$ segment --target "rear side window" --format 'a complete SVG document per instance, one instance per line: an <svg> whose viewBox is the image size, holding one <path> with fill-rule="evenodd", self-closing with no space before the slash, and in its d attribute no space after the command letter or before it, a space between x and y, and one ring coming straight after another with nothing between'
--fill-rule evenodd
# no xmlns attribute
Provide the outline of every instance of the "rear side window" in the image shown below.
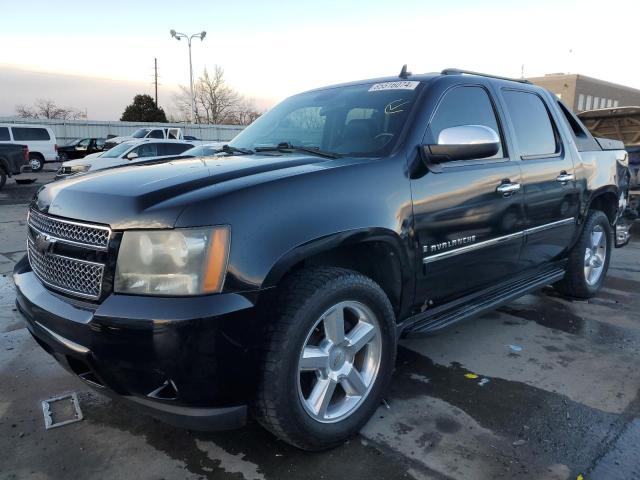
<svg viewBox="0 0 640 480"><path fill-rule="evenodd" d="M182 153L191 148L193 146L188 144L172 143L167 143L158 145L158 155L177 155Z"/></svg>
<svg viewBox="0 0 640 480"><path fill-rule="evenodd" d="M151 138L162 139L164 138L164 135L162 130L155 130L151 131L147 138Z"/></svg>
<svg viewBox="0 0 640 480"><path fill-rule="evenodd" d="M9 131L8 127L0 127L0 141L9 141L10 139Z"/></svg>
<svg viewBox="0 0 640 480"><path fill-rule="evenodd" d="M487 93L482 87L472 86L461 86L449 91L440 103L431 122L431 130L434 142L437 142L440 132L447 128L466 125L480 125L492 128L500 137L500 130L491 101ZM500 158L504 156L502 145L494 158Z"/></svg>
<svg viewBox="0 0 640 480"><path fill-rule="evenodd" d="M43 128L12 127L13 134L14 140L19 141L47 141L51 139L49 134L47 130Z"/></svg>
<svg viewBox="0 0 640 480"><path fill-rule="evenodd" d="M520 152L522 157L542 157L557 154L557 144L555 132L548 111L541 98L536 94L528 92L511 90L504 90L503 93L509 114L511 118Z"/></svg>

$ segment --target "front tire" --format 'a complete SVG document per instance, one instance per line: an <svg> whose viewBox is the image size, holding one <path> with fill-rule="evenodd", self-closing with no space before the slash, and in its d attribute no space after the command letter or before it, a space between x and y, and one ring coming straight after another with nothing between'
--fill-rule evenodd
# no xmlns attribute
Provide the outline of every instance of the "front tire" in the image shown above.
<svg viewBox="0 0 640 480"><path fill-rule="evenodd" d="M37 154L30 154L29 157L30 165L33 172L38 172L42 170L44 166L44 158Z"/></svg>
<svg viewBox="0 0 640 480"><path fill-rule="evenodd" d="M337 446L359 431L375 411L390 380L395 363L396 347L395 315L389 300L382 289L370 279L354 271L330 267L319 267L295 272L281 285L270 318L266 319L265 340L258 390L252 413L260 423L277 436L296 447L306 450L320 450Z"/></svg>
<svg viewBox="0 0 640 480"><path fill-rule="evenodd" d="M555 285L556 289L567 296L583 299L593 298L601 288L606 276L610 261L611 253L614 243L613 231L608 218L601 210L591 210L586 219L579 239L571 251L568 260L565 277Z"/></svg>

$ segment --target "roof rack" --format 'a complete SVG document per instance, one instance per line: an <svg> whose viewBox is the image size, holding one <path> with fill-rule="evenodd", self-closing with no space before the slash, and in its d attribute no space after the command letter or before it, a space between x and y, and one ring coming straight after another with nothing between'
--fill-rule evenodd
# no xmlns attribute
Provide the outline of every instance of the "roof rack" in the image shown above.
<svg viewBox="0 0 640 480"><path fill-rule="evenodd" d="M530 84L531 82L525 79L518 79L500 76L482 73L471 71L454 68L450 68L442 70L441 74L446 75L460 75L464 74L485 77L522 83Z"/></svg>

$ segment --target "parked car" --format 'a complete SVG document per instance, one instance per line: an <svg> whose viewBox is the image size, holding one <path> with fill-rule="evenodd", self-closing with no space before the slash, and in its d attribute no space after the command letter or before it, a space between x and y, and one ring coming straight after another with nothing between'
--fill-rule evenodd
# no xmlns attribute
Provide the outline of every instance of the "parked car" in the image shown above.
<svg viewBox="0 0 640 480"><path fill-rule="evenodd" d="M0 124L0 144L5 143L17 143L26 145L29 150L29 157L32 169L35 172L41 171L45 162L54 162L58 160L56 138L51 128L43 125L23 124Z"/></svg>
<svg viewBox="0 0 640 480"><path fill-rule="evenodd" d="M28 169L30 170L29 155L29 151L27 145L0 143L0 190L5 184L7 179L14 175L18 175Z"/></svg>
<svg viewBox="0 0 640 480"><path fill-rule="evenodd" d="M137 130L129 136L120 136L108 138L103 149L107 150L123 142L138 139L154 139L177 140L183 140L183 134L182 129L169 127L159 127L155 128L141 128Z"/></svg>
<svg viewBox="0 0 640 480"><path fill-rule="evenodd" d="M66 145L58 148L58 152L59 160L63 162L67 160L78 159L97 152L102 152L104 148L105 140L104 138L82 138L73 140Z"/></svg>
<svg viewBox="0 0 640 480"><path fill-rule="evenodd" d="M193 147L191 143L181 141L169 140L157 140L145 139L141 140L124 142L113 148L107 151L99 152L87 156L82 159L68 161L63 163L57 174L58 179L66 176L113 167L125 164L164 158L179 155Z"/></svg>
<svg viewBox="0 0 640 480"><path fill-rule="evenodd" d="M627 155L619 142L596 139L551 92L525 82L454 70L412 76L404 69L400 76L355 82L295 95L265 113L215 156L126 166L42 186L28 212L28 254L14 268L18 307L39 344L88 385L132 403L163 420L194 429L221 429L241 425L249 413L278 437L302 449L315 450L340 445L363 426L379 406L393 372L398 338L428 334L491 309L551 283L559 292L583 299L597 295L604 282L613 249L629 242L625 218Z"/></svg>

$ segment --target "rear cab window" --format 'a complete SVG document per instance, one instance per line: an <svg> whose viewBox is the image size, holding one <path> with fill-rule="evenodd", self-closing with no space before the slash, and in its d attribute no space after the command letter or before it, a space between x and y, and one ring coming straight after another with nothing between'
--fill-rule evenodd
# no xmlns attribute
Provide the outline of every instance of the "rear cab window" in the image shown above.
<svg viewBox="0 0 640 480"><path fill-rule="evenodd" d="M502 93L513 127L520 155L523 160L557 156L560 152L560 144L556 130L548 110L541 97L535 93L521 90L503 89Z"/></svg>

